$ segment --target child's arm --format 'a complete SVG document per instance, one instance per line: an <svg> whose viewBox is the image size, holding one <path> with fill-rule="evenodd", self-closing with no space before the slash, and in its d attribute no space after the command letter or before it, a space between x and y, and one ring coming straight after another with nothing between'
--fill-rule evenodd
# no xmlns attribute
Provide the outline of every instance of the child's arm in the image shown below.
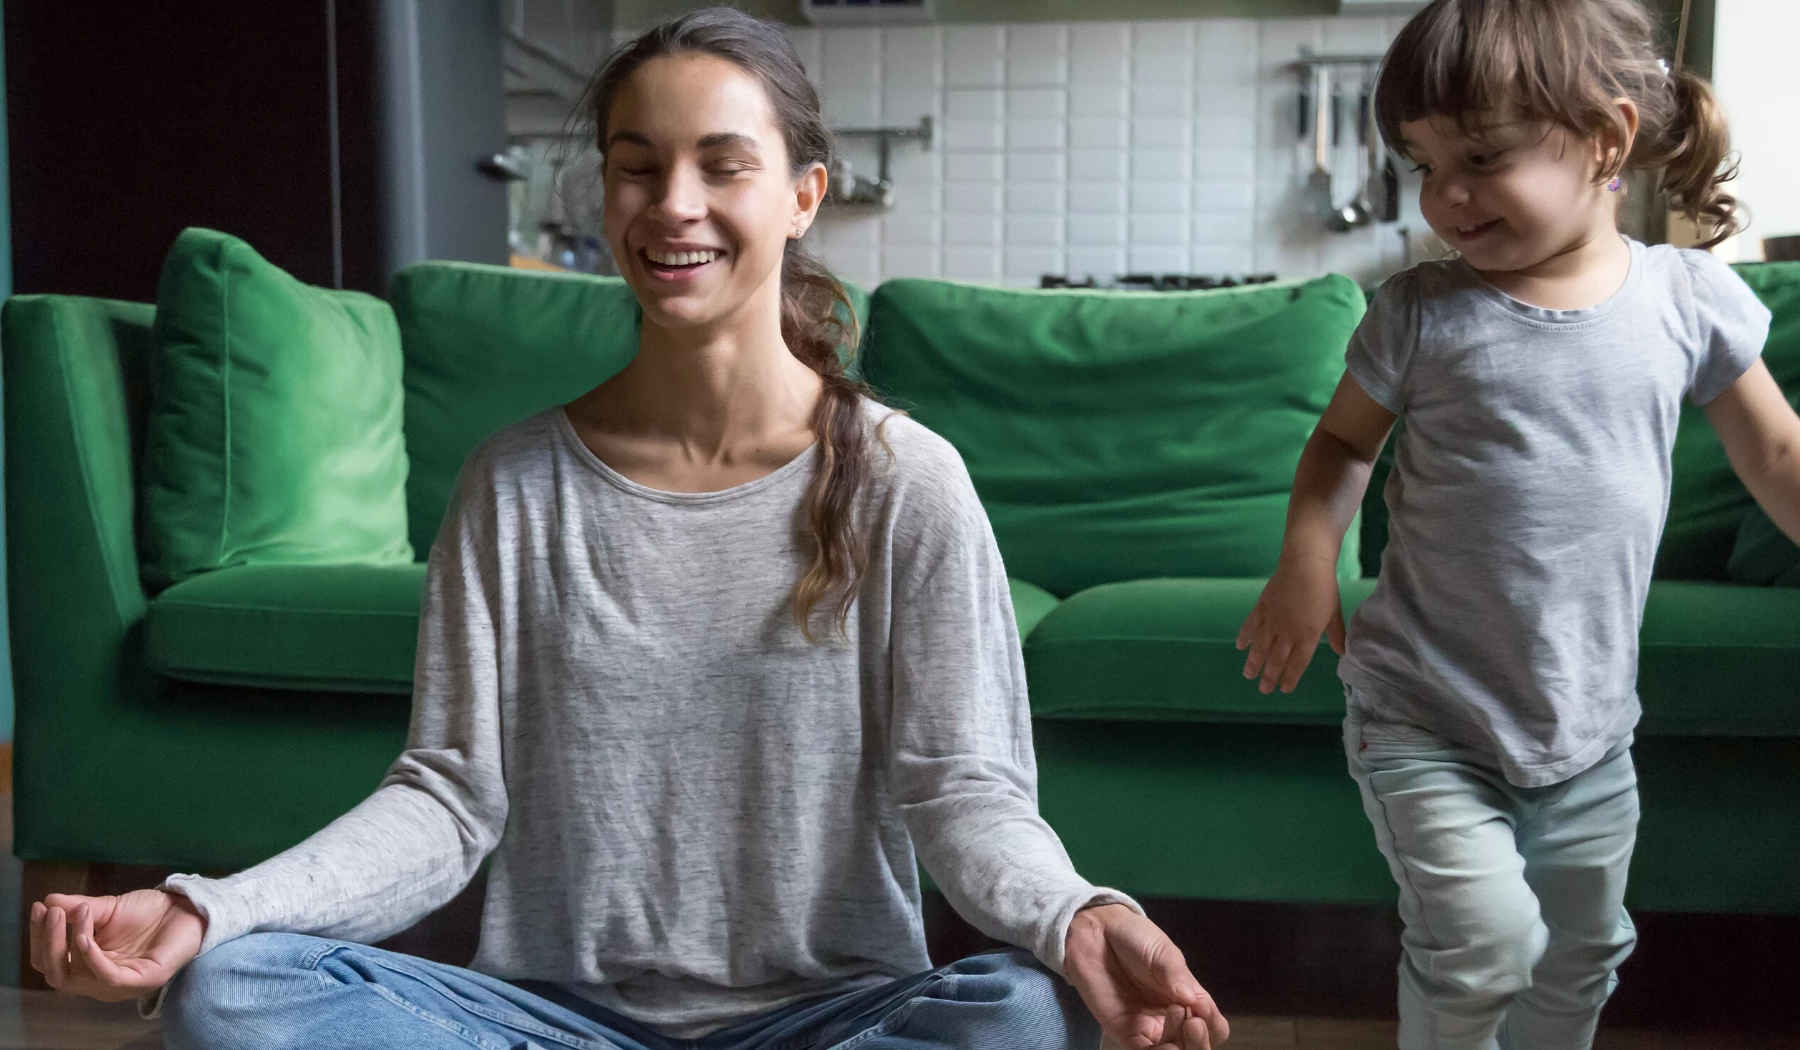
<svg viewBox="0 0 1800 1050"><path fill-rule="evenodd" d="M1278 566L1240 632L1236 647L1250 650L1243 675L1250 680L1261 676L1260 690L1267 695L1278 685L1285 693L1296 687L1321 637L1328 630L1333 649L1341 655L1346 644L1336 573L1343 537L1358 510L1373 468L1397 417L1373 399L1346 374L1304 449L1297 469ZM1795 507L1800 514L1800 493L1797 489Z"/></svg>
<svg viewBox="0 0 1800 1050"><path fill-rule="evenodd" d="M1787 536L1800 544L1800 422L1764 363L1759 359L1734 383L1704 407L1734 469L1760 505Z"/></svg>

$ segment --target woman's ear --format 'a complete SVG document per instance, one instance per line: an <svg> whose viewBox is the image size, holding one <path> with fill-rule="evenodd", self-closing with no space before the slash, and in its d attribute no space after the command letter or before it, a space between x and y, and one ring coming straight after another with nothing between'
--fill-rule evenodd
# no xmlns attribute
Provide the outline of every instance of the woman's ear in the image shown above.
<svg viewBox="0 0 1800 1050"><path fill-rule="evenodd" d="M828 177L825 165L815 162L801 173L795 182L795 204L791 234L795 237L801 236L812 224L827 191Z"/></svg>
<svg viewBox="0 0 1800 1050"><path fill-rule="evenodd" d="M1640 116L1638 108L1630 98L1619 97L1611 100L1617 109L1619 119L1602 133L1597 144L1597 158L1601 172L1622 173L1626 159L1630 156L1640 124Z"/></svg>

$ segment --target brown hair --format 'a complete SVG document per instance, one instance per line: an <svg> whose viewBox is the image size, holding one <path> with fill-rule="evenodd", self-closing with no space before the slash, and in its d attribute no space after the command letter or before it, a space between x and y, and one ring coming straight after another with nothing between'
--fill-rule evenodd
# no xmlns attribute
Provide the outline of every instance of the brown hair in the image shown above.
<svg viewBox="0 0 1800 1050"><path fill-rule="evenodd" d="M795 618L807 640L814 641L813 614L823 604L841 635L847 635L849 612L868 561L867 543L853 519L855 500L870 474L869 429L861 413L868 387L845 375L846 358L859 339L858 323L844 286L794 238L785 244L781 275L781 333L791 353L821 376L825 386L812 421L821 456L807 495L806 511L814 542L812 562L795 586ZM824 124L818 96L788 38L779 27L729 8L715 7L663 22L615 52L602 66L587 91L583 106L595 130L595 141L604 153L611 108L621 88L642 65L656 58L687 53L719 57L760 78L768 94L795 174L817 163L830 168L833 141Z"/></svg>
<svg viewBox="0 0 1800 1050"><path fill-rule="evenodd" d="M1678 67L1673 70L1656 55L1653 20L1638 0L1435 0L1403 27L1384 60L1375 93L1377 118L1384 140L1399 149L1401 123L1437 116L1450 117L1466 130L1484 114L1510 109L1529 119L1549 121L1591 138L1615 129L1623 139L1626 128L1614 99L1629 98L1638 108L1641 127L1629 156L1617 157L1600 176L1604 182L1630 169L1658 172L1658 189L1670 195L1672 207L1713 233L1704 248L1723 241L1738 230L1737 202L1721 186L1736 176L1736 165L1727 166L1730 129L1707 81Z"/></svg>

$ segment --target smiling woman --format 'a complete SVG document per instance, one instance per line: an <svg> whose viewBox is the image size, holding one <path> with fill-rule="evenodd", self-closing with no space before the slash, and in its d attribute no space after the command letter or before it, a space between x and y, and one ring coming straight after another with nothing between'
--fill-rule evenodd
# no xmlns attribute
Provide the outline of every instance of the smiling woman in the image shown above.
<svg viewBox="0 0 1800 1050"><path fill-rule="evenodd" d="M854 341L842 287L799 246L825 192L829 144L812 87L778 28L717 8L655 28L608 61L590 93L604 176L606 233L643 313L638 351L630 366L589 393L494 434L469 457L429 558L408 746L372 797L296 848L226 880L177 875L160 888L119 897L51 896L33 909L33 961L53 986L110 1000L162 990L169 1048L592 1046L668 1050L702 1040L714 1050L1000 1046L1029 1050L1095 1047L1104 1028L1126 1046L1198 1050L1225 1039L1226 1024L1171 942L1127 897L1083 880L1039 814L1024 671L1002 560L966 469L949 443L879 404L843 374L839 351ZM467 970L366 947L442 906L486 863L491 862L479 954ZM965 919L1019 947L930 968L920 907L921 864Z"/></svg>

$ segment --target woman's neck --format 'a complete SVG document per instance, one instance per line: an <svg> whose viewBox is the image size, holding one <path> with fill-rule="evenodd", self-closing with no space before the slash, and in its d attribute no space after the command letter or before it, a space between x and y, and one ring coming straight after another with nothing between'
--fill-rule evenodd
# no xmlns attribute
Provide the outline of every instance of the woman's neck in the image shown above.
<svg viewBox="0 0 1800 1050"><path fill-rule="evenodd" d="M824 385L816 372L793 356L782 337L778 296L759 296L732 315L708 326L670 328L644 318L637 355L627 369L569 405L570 418L583 438L611 467L654 486L702 491L768 472L793 458L812 443L812 418Z"/></svg>

